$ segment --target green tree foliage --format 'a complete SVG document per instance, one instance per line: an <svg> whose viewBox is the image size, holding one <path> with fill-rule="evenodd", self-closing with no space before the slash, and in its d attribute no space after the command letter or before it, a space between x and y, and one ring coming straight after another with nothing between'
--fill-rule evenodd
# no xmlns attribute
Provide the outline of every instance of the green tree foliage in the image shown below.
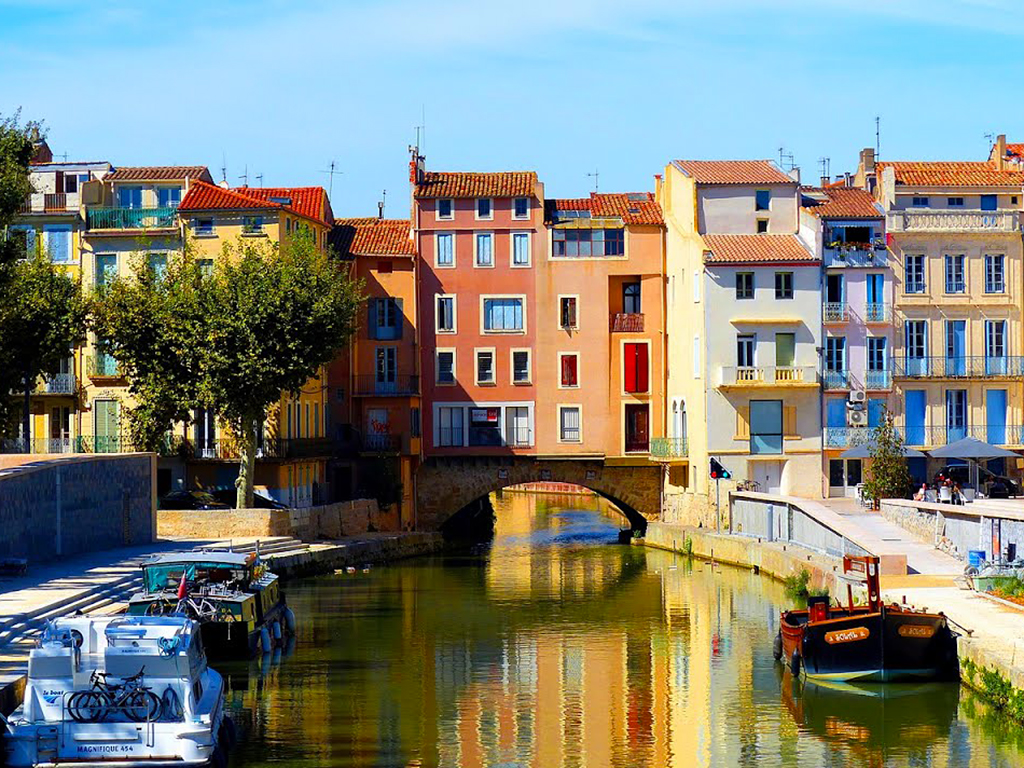
<svg viewBox="0 0 1024 768"><path fill-rule="evenodd" d="M867 472L867 479L865 483L865 491L869 497L878 500L885 498L905 498L911 482L904 451L904 442L894 424L892 414L885 410L879 424L873 432L870 452L871 464Z"/></svg>
<svg viewBox="0 0 1024 768"><path fill-rule="evenodd" d="M84 341L88 307L79 283L49 261L45 253L26 257L25 242L10 229L21 207L32 190L29 180L29 162L33 152L32 136L38 136L39 126L31 123L21 127L16 114L13 118L0 118L0 437L11 434L16 420L19 399L10 393L24 390L27 382L32 385L40 375L54 374L73 348ZM28 413L26 408L22 414L27 429Z"/></svg>

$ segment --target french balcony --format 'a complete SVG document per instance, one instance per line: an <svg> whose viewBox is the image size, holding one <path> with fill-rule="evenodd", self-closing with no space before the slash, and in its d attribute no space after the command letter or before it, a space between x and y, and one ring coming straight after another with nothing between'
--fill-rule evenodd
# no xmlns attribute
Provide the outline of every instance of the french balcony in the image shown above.
<svg viewBox="0 0 1024 768"><path fill-rule="evenodd" d="M826 390L848 390L851 386L851 378L848 371L840 370L822 370L822 382Z"/></svg>
<svg viewBox="0 0 1024 768"><path fill-rule="evenodd" d="M640 313L612 313L610 316L610 332L644 332L644 314Z"/></svg>
<svg viewBox="0 0 1024 768"><path fill-rule="evenodd" d="M896 357L894 375L900 378L987 378L991 379L1024 377L1024 356L1002 356L998 357L980 356L942 356L908 357Z"/></svg>
<svg viewBox="0 0 1024 768"><path fill-rule="evenodd" d="M870 390L889 390L892 386L892 374L886 370L869 370L865 372L865 389Z"/></svg>
<svg viewBox="0 0 1024 768"><path fill-rule="evenodd" d="M829 268L844 267L869 267L881 264L885 261L886 248L883 241L872 244L855 244L823 247L823 258L824 266Z"/></svg>
<svg viewBox="0 0 1024 768"><path fill-rule="evenodd" d="M356 375L354 393L357 396L409 396L419 394L419 375L395 374L387 377L378 377L374 375Z"/></svg>
<svg viewBox="0 0 1024 768"><path fill-rule="evenodd" d="M688 457L688 439L685 437L656 437L651 439L650 444L650 453L653 458L660 461L671 461L677 459L683 459Z"/></svg>
<svg viewBox="0 0 1024 768"><path fill-rule="evenodd" d="M78 384L76 375L70 373L57 373L43 378L37 385L33 393L37 394L72 395L76 393Z"/></svg>
<svg viewBox="0 0 1024 768"><path fill-rule="evenodd" d="M827 324L846 323L849 319L849 312L847 303L843 302L828 302L823 304L823 322Z"/></svg>
<svg viewBox="0 0 1024 768"><path fill-rule="evenodd" d="M997 424L987 425L951 425L901 426L897 428L906 445L912 447L937 447L946 445L968 437L972 437L997 446L1021 446L1024 439L1024 426L1020 425Z"/></svg>
<svg viewBox="0 0 1024 768"><path fill-rule="evenodd" d="M919 210L889 211L886 221L887 230L891 232L1015 232L1020 230L1019 212L1015 211L947 210Z"/></svg>
<svg viewBox="0 0 1024 768"><path fill-rule="evenodd" d="M864 307L863 319L865 323L872 324L886 324L892 322L892 309L891 305L884 303L866 303Z"/></svg>
<svg viewBox="0 0 1024 768"><path fill-rule="evenodd" d="M176 225L176 208L165 207L163 208L90 208L87 212L87 230L128 230L173 229Z"/></svg>
<svg viewBox="0 0 1024 768"><path fill-rule="evenodd" d="M832 448L848 448L866 444L870 439L873 430L865 426L859 427L826 427L823 434L823 447L827 449Z"/></svg>
<svg viewBox="0 0 1024 768"><path fill-rule="evenodd" d="M789 388L814 387L818 385L816 366L784 366L738 367L723 366L720 370L720 388L726 389L735 388Z"/></svg>
<svg viewBox="0 0 1024 768"><path fill-rule="evenodd" d="M122 377L118 363L114 357L108 354L98 354L87 359L87 363L86 368L88 377L94 380L101 380L118 379Z"/></svg>

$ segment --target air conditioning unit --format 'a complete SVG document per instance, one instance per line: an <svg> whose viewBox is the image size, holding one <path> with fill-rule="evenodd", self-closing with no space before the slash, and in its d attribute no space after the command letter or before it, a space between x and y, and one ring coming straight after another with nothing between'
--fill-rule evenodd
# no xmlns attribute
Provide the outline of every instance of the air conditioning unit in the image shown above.
<svg viewBox="0 0 1024 768"><path fill-rule="evenodd" d="M862 390L852 390L849 395L849 402L853 404L858 404L862 405L866 403L867 398L866 395L866 391Z"/></svg>
<svg viewBox="0 0 1024 768"><path fill-rule="evenodd" d="M862 410L849 410L847 413L847 419L849 427L862 427L867 425L867 413Z"/></svg>

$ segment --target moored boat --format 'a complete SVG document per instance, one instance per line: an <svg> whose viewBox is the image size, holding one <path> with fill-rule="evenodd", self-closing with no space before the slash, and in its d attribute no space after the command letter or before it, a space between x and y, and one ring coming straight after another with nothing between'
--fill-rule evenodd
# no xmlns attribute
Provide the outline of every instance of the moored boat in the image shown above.
<svg viewBox="0 0 1024 768"><path fill-rule="evenodd" d="M903 604L884 604L879 593L879 558L872 556L844 556L844 577L848 583L848 603L831 605L828 597L809 597L807 609L782 612L780 632L775 641L775 658L786 662L793 674L803 674L810 679L843 681L878 682L910 680L936 680L955 679L957 672L955 637L944 614L918 610ZM867 586L866 604L854 605L851 582L859 582Z"/></svg>
<svg viewBox="0 0 1024 768"><path fill-rule="evenodd" d="M284 644L285 636L294 632L294 615L285 602L278 576L270 571L256 552L247 554L218 550L200 550L189 552L157 556L143 564L144 590L129 599L128 615L163 615L181 613L199 622L208 653L218 657L248 656L259 651L269 654L275 646Z"/></svg>
<svg viewBox="0 0 1024 768"><path fill-rule="evenodd" d="M54 620L45 629L37 647L30 651L23 701L5 720L8 765L44 768L60 765L91 766L198 766L223 763L230 726L224 715L224 687L221 675L208 667L197 624L184 617L68 617Z"/></svg>

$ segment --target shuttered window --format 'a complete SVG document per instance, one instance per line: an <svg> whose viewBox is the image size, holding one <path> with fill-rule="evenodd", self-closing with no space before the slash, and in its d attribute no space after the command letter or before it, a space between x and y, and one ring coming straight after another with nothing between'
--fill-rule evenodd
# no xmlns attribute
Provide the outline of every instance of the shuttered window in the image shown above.
<svg viewBox="0 0 1024 768"><path fill-rule="evenodd" d="M561 367L561 387L576 387L579 385L578 376L578 356L575 354L564 354L560 356Z"/></svg>
<svg viewBox="0 0 1024 768"><path fill-rule="evenodd" d="M635 393L647 392L649 387L648 374L648 345L644 343L625 343L624 348L624 388L626 392Z"/></svg>

